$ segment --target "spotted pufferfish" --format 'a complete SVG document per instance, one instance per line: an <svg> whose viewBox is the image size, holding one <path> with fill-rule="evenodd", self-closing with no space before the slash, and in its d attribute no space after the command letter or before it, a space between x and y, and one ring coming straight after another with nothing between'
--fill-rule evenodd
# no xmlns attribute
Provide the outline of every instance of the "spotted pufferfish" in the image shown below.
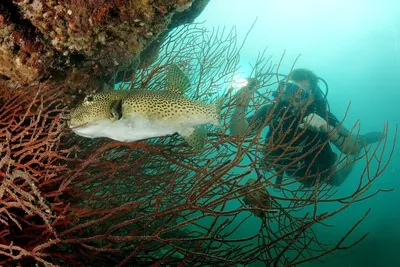
<svg viewBox="0 0 400 267"><path fill-rule="evenodd" d="M167 136L179 133L192 148L198 150L203 149L207 133L202 125L212 124L220 128L221 108L224 96L209 104L191 99L184 95L191 87L190 80L177 65L173 64L168 67L166 79L167 90L119 90L104 92L86 96L82 103L71 111L68 126L78 135L89 138L97 138L104 137L123 142L131 142L151 138Z"/></svg>

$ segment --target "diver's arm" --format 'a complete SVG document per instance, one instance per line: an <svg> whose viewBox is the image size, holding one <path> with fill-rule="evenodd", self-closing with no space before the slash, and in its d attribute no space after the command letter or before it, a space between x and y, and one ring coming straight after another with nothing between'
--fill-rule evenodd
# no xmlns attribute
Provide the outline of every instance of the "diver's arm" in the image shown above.
<svg viewBox="0 0 400 267"><path fill-rule="evenodd" d="M355 157L356 159L356 155L349 155L347 159L347 160L342 161L336 168L333 174L333 177L327 182L330 184L337 186L341 185L351 173L356 162Z"/></svg>
<svg viewBox="0 0 400 267"><path fill-rule="evenodd" d="M239 136L243 137L246 133L246 131L248 135L254 135L258 133L266 124L265 118L267 118L270 106L268 105L264 105L256 111L253 115L246 118L245 115L246 111L246 107L242 107L240 106L236 108L231 120L230 129L231 133L235 136Z"/></svg>
<svg viewBox="0 0 400 267"><path fill-rule="evenodd" d="M235 136L239 136L243 137L246 133L249 130L248 134L253 134L257 132L261 128L262 124L261 125L259 118L264 118L265 116L264 112L266 112L266 107L260 108L251 118L246 118L246 111L252 94L257 90L256 86L257 82L256 79L249 79L249 84L242 88L235 96L236 100L236 106L230 125L230 130L231 134ZM252 122L249 129L249 124L250 120ZM252 119L255 118L255 120Z"/></svg>
<svg viewBox="0 0 400 267"><path fill-rule="evenodd" d="M361 147L358 142L357 138L353 135L347 130L343 128L343 127L339 130L332 126L329 126L330 130L331 130L330 135L331 139L330 140L340 151L346 154L345 159L343 159L337 167L330 182L333 185L338 186L342 184L351 173L356 162L356 159L361 150Z"/></svg>
<svg viewBox="0 0 400 267"><path fill-rule="evenodd" d="M331 125L329 125L327 121L314 112L304 118L302 123L298 126L301 128L306 128L312 130L312 131L326 134L330 137L330 141L342 152L348 155L358 155L361 149L358 138L352 134L342 126L335 127Z"/></svg>
<svg viewBox="0 0 400 267"><path fill-rule="evenodd" d="M246 107L238 106L235 110L230 126L231 133L235 136L239 136L243 137L246 133L249 135L254 135L258 133L261 129L267 125L266 119L268 119L268 114L270 110L271 105L265 105L260 108L251 116L245 118Z"/></svg>
<svg viewBox="0 0 400 267"><path fill-rule="evenodd" d="M349 155L353 155L357 156L366 144L367 145L378 142L384 138L383 132L377 131L369 132L365 134L354 134L350 131L341 125L340 121L330 112L328 119L329 122L333 121L333 125L337 127L332 127L330 122L329 125L328 130L330 134L332 143L342 152Z"/></svg>
<svg viewBox="0 0 400 267"><path fill-rule="evenodd" d="M337 167L332 179L331 179L330 183L337 186L343 183L350 174L355 164L358 155L363 147L363 145L367 145L378 142L384 138L383 133L378 131L371 132L361 135L354 135L349 131L342 126L338 129L336 129L332 126L330 126L330 131L337 131L332 133L333 135L331 140L338 149L347 155L346 160L342 161L338 167Z"/></svg>
<svg viewBox="0 0 400 267"><path fill-rule="evenodd" d="M248 123L245 116L247 106L241 106L238 105L235 109L230 125L230 131L232 135L237 136L243 137L245 134L246 130L248 127Z"/></svg>
<svg viewBox="0 0 400 267"><path fill-rule="evenodd" d="M356 137L352 135L349 131L342 126L340 128L336 128L328 124L328 134L332 143L342 152L346 154L345 159L341 160L334 173L332 178L327 183L337 186L341 185L351 173L356 162L356 159L361 149Z"/></svg>
<svg viewBox="0 0 400 267"><path fill-rule="evenodd" d="M357 136L355 136L348 131L348 130L344 129L344 131L348 132L347 136L340 133L343 131L340 131L336 128L330 125L328 126L329 130L330 141L342 152L349 155L358 155L361 150L361 146L359 144ZM339 127L343 128L343 125Z"/></svg>
<svg viewBox="0 0 400 267"><path fill-rule="evenodd" d="M385 138L383 132L378 131L374 131L363 134L359 134L355 135L341 125L339 129L335 129L334 127L330 126L330 130L336 132L332 132L334 135L331 140L335 145L338 149L344 153L352 155L358 155L358 154L364 146L378 142Z"/></svg>

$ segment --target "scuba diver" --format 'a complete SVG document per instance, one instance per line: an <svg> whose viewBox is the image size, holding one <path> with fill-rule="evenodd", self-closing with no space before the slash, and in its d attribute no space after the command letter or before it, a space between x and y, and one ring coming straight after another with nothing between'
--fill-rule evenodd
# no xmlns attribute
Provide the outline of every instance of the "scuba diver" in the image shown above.
<svg viewBox="0 0 400 267"><path fill-rule="evenodd" d="M258 109L253 115L246 118L245 114L252 94L257 92L257 83L256 79L250 79L248 84L237 93L236 108L230 124L231 135L243 137L246 133L254 135L268 125L269 129L265 144L263 160L258 163L261 167L274 163L272 167L277 173L276 185L281 185L284 173L302 183L304 187L314 186L318 181L337 186L341 185L350 174L355 161L348 162L344 159L345 167L338 166L338 156L334 152L330 144L335 146L348 157L356 158L364 146L381 140L382 132L373 132L363 135L355 135L345 129L339 120L329 110L329 105L326 97L328 91L324 94L318 84L321 79L328 89L326 82L307 69L295 69L285 78L279 82L278 89L273 95L274 100ZM275 144L272 150L268 144Z"/></svg>

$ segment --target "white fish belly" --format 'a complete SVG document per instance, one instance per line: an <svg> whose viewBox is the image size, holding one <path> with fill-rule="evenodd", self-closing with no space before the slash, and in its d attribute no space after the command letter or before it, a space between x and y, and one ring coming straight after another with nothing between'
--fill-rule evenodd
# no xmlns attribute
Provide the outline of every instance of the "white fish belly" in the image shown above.
<svg viewBox="0 0 400 267"><path fill-rule="evenodd" d="M108 127L107 131L105 135L112 139L125 142L135 141L142 140L150 138L166 136L171 135L178 132L182 129L179 125L175 125L171 123L167 123L160 121L151 121L146 119L140 118L136 118L134 119L122 119L114 123L113 123L112 127Z"/></svg>
<svg viewBox="0 0 400 267"><path fill-rule="evenodd" d="M173 120L170 119L150 120L136 114L128 118L123 118L114 122L106 121L76 129L75 132L80 135L85 137L92 138L104 137L123 142L131 142L151 138L172 135L176 133L183 133L194 127L208 123L205 118L199 117L182 118Z"/></svg>

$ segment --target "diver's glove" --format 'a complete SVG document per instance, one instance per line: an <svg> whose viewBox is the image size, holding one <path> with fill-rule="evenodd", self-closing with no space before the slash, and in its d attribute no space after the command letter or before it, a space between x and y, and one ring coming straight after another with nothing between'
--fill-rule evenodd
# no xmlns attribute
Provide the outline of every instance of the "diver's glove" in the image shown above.
<svg viewBox="0 0 400 267"><path fill-rule="evenodd" d="M302 129L306 128L314 132L321 133L327 133L331 131L333 127L329 125L328 124L325 119L324 119L315 113L312 113L305 117L304 116L303 122L298 126Z"/></svg>

